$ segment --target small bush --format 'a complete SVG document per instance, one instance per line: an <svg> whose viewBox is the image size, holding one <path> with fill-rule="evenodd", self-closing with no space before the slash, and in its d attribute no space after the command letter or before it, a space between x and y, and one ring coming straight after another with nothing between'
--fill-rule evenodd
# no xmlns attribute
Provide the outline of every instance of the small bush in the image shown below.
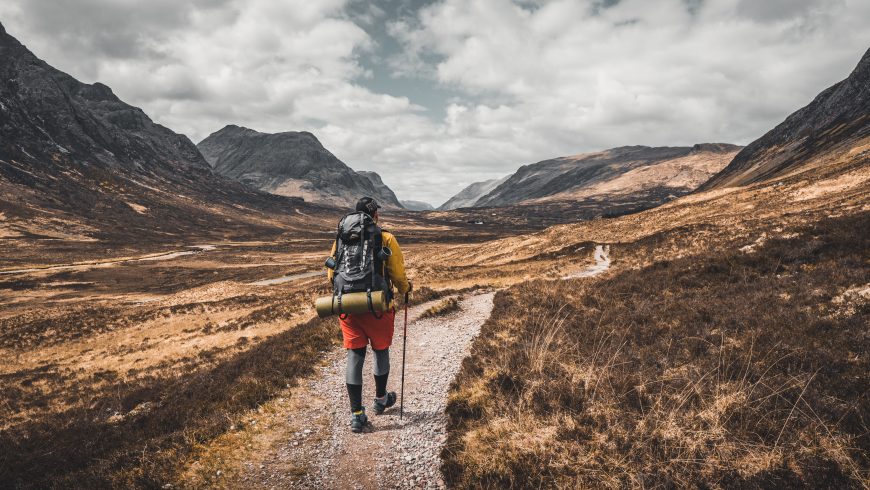
<svg viewBox="0 0 870 490"><path fill-rule="evenodd" d="M420 318L428 318L442 316L446 315L459 310L460 308L460 303L458 297L450 297L441 301L437 304L427 309L421 314Z"/></svg>

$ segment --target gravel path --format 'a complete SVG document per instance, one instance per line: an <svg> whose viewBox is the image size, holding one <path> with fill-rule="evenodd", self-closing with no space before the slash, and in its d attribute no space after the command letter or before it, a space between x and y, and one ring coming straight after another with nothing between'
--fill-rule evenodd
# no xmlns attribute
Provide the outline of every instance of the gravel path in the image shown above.
<svg viewBox="0 0 870 490"><path fill-rule="evenodd" d="M405 381L404 419L399 420L399 404L377 417L370 408L374 387L371 371L373 356L370 350L365 361L364 399L372 426L361 435L350 432L350 416L344 380L344 349L333 350L325 367L294 396L302 407L287 414L287 440L272 446L268 454L262 454L259 462L250 461L242 481L247 486L274 488L331 488L346 489L379 488L443 488L439 454L446 437L444 409L446 405L448 389L482 324L489 316L493 306L494 292L481 292L463 296L459 311L444 316L413 320L436 301L413 308L409 317ZM402 314L397 312L396 333L391 351L391 375L388 390L399 392L401 370Z"/></svg>
<svg viewBox="0 0 870 490"><path fill-rule="evenodd" d="M610 245L596 245L594 255L595 264L587 267L584 269L576 273L564 276L563 279L570 279L586 277L594 277L608 270L611 262L609 257L610 249Z"/></svg>

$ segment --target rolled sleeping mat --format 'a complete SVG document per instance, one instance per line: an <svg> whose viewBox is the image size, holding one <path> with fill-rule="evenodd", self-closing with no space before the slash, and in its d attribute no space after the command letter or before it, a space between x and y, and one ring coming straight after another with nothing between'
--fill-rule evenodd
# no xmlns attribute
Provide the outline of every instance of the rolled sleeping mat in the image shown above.
<svg viewBox="0 0 870 490"><path fill-rule="evenodd" d="M342 295L340 305L337 296L329 296L317 298L315 302L315 308L319 317L324 318L332 315L341 314L358 314L370 312L368 301L368 296L366 292L358 292L354 293L347 293ZM383 291L373 291L371 295L372 309L377 313L383 312L387 310L389 306Z"/></svg>

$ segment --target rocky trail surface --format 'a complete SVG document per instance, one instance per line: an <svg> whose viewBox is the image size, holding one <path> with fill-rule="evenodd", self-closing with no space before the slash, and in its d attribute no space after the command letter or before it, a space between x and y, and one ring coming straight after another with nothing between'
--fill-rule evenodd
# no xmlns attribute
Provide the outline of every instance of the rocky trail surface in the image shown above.
<svg viewBox="0 0 870 490"><path fill-rule="evenodd" d="M460 309L449 314L421 319L421 314L439 300L412 307L409 315L405 378L404 416L400 420L398 403L381 415L375 415L370 407L374 394L371 350L366 359L363 398L371 424L361 435L350 432L350 416L344 378L345 350L340 348L331 351L317 374L304 381L287 396L264 408L248 426L223 443L232 455L224 450L220 457L206 454L191 469L186 482L194 486L205 484L228 488L240 486L248 488L326 488L349 489L378 488L442 488L439 453L446 438L446 418L444 414L449 387L481 326L489 316L493 306L494 291L468 293L460 298ZM388 390L400 392L403 312L397 311L395 339L391 351L391 374Z"/></svg>
<svg viewBox="0 0 870 490"><path fill-rule="evenodd" d="M594 252L594 256L595 264L587 267L579 272L564 276L563 279L570 279L596 276L606 271L610 268L610 245L597 245Z"/></svg>

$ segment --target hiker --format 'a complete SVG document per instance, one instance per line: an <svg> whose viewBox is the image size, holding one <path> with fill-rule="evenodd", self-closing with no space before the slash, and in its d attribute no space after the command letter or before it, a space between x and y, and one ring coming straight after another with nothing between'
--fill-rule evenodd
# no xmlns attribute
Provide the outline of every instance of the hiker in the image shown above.
<svg viewBox="0 0 870 490"><path fill-rule="evenodd" d="M351 428L354 433L362 432L368 421L362 401L363 368L367 347L370 342L374 355L374 379L376 391L372 408L375 414L381 414L396 403L396 392L387 392L387 382L390 370L389 351L394 331L395 306L392 302L394 285L403 296L413 289L405 274L403 254L394 236L378 227L380 205L372 197L362 197L356 204L356 212L345 216L340 223L338 235L330 254L336 266L328 269L328 278L335 291L359 289L359 285L352 280L363 275L362 267L372 267L371 272L365 275L363 287L369 290L382 290L387 296L388 309L381 313L369 312L339 316L344 346L347 350L346 383L352 416ZM360 237L348 244L341 240L345 228L363 230ZM365 258L367 253L371 260L366 263ZM350 269L357 273L350 275ZM337 250L340 242L342 250Z"/></svg>

